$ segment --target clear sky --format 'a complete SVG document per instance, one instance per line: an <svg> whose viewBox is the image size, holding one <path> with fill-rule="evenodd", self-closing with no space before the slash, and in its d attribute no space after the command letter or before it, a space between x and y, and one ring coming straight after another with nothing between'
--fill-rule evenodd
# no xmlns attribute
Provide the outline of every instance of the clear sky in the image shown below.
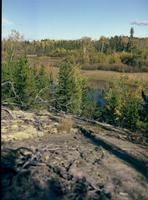
<svg viewBox="0 0 148 200"><path fill-rule="evenodd" d="M133 26L135 31L135 36L140 37L148 37L148 0L2 0L2 37L6 37L10 34L10 30L14 29L18 31L24 35L25 39L78 39L85 36L91 37L93 39L99 39L99 37L103 35L108 37L116 35L129 35L129 31L131 26Z"/></svg>

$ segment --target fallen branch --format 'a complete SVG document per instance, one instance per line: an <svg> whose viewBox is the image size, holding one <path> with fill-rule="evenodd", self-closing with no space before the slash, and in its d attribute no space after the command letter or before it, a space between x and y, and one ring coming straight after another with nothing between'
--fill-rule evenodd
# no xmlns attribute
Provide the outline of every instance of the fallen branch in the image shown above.
<svg viewBox="0 0 148 200"><path fill-rule="evenodd" d="M17 94L15 90L14 85L11 81L6 81L2 83L1 84L2 87L6 85L10 85L11 87L11 89L14 95L14 98L18 100L21 104L22 107L25 107L25 105L21 100L19 96ZM2 103L3 105L3 102ZM9 106L9 103L8 104Z"/></svg>
<svg viewBox="0 0 148 200"><path fill-rule="evenodd" d="M7 112L11 118L12 119L14 119L15 118L11 112L11 111L6 108L2 106L1 109L3 111Z"/></svg>

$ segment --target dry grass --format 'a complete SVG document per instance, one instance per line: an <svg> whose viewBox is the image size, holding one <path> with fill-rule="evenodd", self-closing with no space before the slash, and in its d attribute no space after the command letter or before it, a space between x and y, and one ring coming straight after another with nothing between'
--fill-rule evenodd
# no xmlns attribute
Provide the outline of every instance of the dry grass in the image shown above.
<svg viewBox="0 0 148 200"><path fill-rule="evenodd" d="M119 79L122 75L126 75L127 76L131 79L137 80L141 80L145 82L148 82L148 73L124 73L118 72L97 70L96 71L92 70L83 70L82 73L87 77L89 78L87 79L98 80L112 80Z"/></svg>
<svg viewBox="0 0 148 200"><path fill-rule="evenodd" d="M82 72L83 76L87 77L88 79L89 85L95 88L97 87L98 88L102 88L101 84L102 86L103 84L103 88L105 84L106 86L106 83L112 82L121 78L121 76L125 75L126 76L131 80L135 80L143 82L147 89L148 81L148 73L125 73L110 71L105 71L95 70L97 71L91 70L83 70Z"/></svg>
<svg viewBox="0 0 148 200"><path fill-rule="evenodd" d="M50 74L52 73L54 81L55 80L56 80L58 76L59 68L51 66L45 69L47 74L51 75Z"/></svg>
<svg viewBox="0 0 148 200"><path fill-rule="evenodd" d="M101 87L101 83L103 85L109 82L113 82L115 80L119 79L122 75L126 75L132 80L138 80L142 81L146 85L148 85L148 73L145 72L141 73L125 73L112 71L96 70L81 70L82 75L83 75L88 78L89 85L93 87L96 87L95 85L99 85L97 87ZM34 65L39 66L42 64L45 66L45 71L46 69L47 74L50 74L52 71L53 77L56 81L58 74L59 68L55 66L62 60L59 58L53 58L46 56L41 56L39 57L34 57L28 58L29 62L29 63Z"/></svg>
<svg viewBox="0 0 148 200"><path fill-rule="evenodd" d="M62 116L64 117L61 117L59 122L58 131L66 131L68 134L70 132L74 124L74 122L71 116L66 116L68 117Z"/></svg>
<svg viewBox="0 0 148 200"><path fill-rule="evenodd" d="M125 75L129 77L129 79L133 80L137 80L141 81L145 83L145 85L148 84L148 73L124 73L111 71L95 70L97 71L91 70L81 70L81 72L83 76L88 78L88 82L90 83L94 83L98 81L101 82L114 82L112 81L120 79L121 76ZM46 70L47 74L52 72L54 79L57 79L59 68L51 66L49 67L47 67Z"/></svg>

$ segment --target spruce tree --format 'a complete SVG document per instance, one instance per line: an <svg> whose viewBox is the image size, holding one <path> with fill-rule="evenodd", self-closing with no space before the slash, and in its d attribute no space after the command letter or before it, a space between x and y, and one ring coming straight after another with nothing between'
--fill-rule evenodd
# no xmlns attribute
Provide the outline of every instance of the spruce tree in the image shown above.
<svg viewBox="0 0 148 200"><path fill-rule="evenodd" d="M60 67L58 81L58 92L57 90L58 98L58 108L64 111L69 112L76 114L77 114L81 112L82 94L82 79L80 75L79 69L70 62L66 60L66 61L61 64Z"/></svg>
<svg viewBox="0 0 148 200"><path fill-rule="evenodd" d="M37 90L39 91L44 88L47 87L48 83L48 80L46 74L44 65L41 65L41 66L38 72L37 73L36 78L36 82Z"/></svg>
<svg viewBox="0 0 148 200"><path fill-rule="evenodd" d="M2 88L2 101L6 102L13 103L14 94L12 90L11 85L9 83L11 82L13 85L13 79L14 67L16 63L14 62L10 62L12 63L5 62L7 63L2 63L2 83L6 83L7 82L7 84L5 84Z"/></svg>
<svg viewBox="0 0 148 200"><path fill-rule="evenodd" d="M33 70L31 70L27 61L27 58L23 57L19 59L16 65L14 73L14 80L16 93L19 98L16 99L16 103L23 109L25 109L29 107L33 101L36 92L35 81Z"/></svg>

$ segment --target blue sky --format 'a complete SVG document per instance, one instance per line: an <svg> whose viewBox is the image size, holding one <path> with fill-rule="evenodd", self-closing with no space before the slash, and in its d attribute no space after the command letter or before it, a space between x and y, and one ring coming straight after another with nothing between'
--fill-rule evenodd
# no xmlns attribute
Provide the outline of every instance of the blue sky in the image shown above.
<svg viewBox="0 0 148 200"><path fill-rule="evenodd" d="M24 35L25 39L46 39L44 38L53 39L78 39L85 36L91 37L93 39L99 39L101 35L108 37L116 35L129 35L129 31L131 26L133 26L135 31L135 36L140 37L148 37L148 0L2 0L2 37L7 37L12 29L19 31L20 33Z"/></svg>

